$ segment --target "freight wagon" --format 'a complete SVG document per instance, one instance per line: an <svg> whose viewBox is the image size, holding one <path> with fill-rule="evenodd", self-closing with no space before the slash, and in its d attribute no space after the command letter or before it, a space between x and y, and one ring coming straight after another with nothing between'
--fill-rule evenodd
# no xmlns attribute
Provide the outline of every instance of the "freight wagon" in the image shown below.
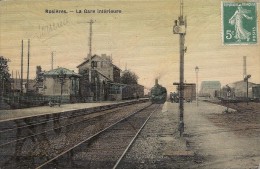
<svg viewBox="0 0 260 169"><path fill-rule="evenodd" d="M236 90L234 88L230 88L224 87L219 91L216 91L215 93L216 95L221 101L226 102L243 102L247 100L247 93L246 91ZM254 86L248 89L248 99L252 101L259 101L260 99L260 85L256 85L258 86Z"/></svg>
<svg viewBox="0 0 260 169"><path fill-rule="evenodd" d="M252 98L258 100L260 100L260 85L258 86L256 86L252 87Z"/></svg>
<svg viewBox="0 0 260 169"><path fill-rule="evenodd" d="M144 97L144 86L137 84L130 84L132 85L127 85L122 88L122 98L123 100L132 99L140 98Z"/></svg>

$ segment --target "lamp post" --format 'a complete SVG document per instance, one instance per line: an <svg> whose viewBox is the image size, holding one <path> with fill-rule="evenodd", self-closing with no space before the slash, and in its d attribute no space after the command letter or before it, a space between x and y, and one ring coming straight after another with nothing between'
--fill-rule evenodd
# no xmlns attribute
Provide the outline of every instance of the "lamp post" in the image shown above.
<svg viewBox="0 0 260 169"><path fill-rule="evenodd" d="M195 67L196 77L196 104L198 107L198 77L199 67L197 66Z"/></svg>
<svg viewBox="0 0 260 169"><path fill-rule="evenodd" d="M60 100L60 104L62 104L62 98L63 90L63 86L65 82L65 80L64 82L66 74L63 73L65 72L61 69L58 76L60 81L61 87L61 93Z"/></svg>
<svg viewBox="0 0 260 169"><path fill-rule="evenodd" d="M251 78L251 75L248 75L244 77L244 81L246 82L247 94L247 105L249 105L248 100L248 79Z"/></svg>

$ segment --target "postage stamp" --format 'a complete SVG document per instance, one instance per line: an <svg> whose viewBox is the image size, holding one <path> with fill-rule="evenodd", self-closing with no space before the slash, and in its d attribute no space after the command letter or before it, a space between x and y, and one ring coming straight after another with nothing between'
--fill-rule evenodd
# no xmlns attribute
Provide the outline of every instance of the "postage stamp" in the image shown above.
<svg viewBox="0 0 260 169"><path fill-rule="evenodd" d="M257 38L258 34L257 27L257 3L255 2L222 2L222 34L223 44L226 45L232 45L253 44L257 44L258 39Z"/></svg>

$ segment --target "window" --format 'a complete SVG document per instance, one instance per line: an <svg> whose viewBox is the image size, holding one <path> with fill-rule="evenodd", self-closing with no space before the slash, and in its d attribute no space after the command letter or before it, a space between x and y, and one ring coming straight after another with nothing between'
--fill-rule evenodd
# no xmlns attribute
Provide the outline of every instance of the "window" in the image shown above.
<svg viewBox="0 0 260 169"><path fill-rule="evenodd" d="M97 61L92 61L91 64L92 68L97 67Z"/></svg>

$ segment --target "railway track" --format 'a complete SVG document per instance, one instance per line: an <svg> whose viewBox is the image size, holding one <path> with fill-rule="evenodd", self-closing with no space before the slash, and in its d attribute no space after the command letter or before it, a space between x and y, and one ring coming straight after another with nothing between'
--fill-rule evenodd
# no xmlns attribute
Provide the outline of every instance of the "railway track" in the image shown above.
<svg viewBox="0 0 260 169"><path fill-rule="evenodd" d="M112 168L114 169L118 167L123 159L128 150L134 142L138 135L149 119L154 111L156 111L161 105L152 105L144 108L135 112L124 118L112 124L101 131L95 134L76 145L72 147L61 153L55 157L40 165L36 168Z"/></svg>
<svg viewBox="0 0 260 169"><path fill-rule="evenodd" d="M9 129L1 131L0 130L1 137L3 137L6 139L1 139L0 142L0 147L5 146L11 143L24 140L29 138L33 138L51 131L58 132L64 128L68 127L69 126L74 125L78 123L86 122L92 119L106 114L119 112L121 108L118 108L107 111L95 112L94 112L90 114L82 114L79 116L75 115L70 117L64 117L60 118L56 116L57 117L48 121L36 123L29 125L23 125L16 128ZM22 132L22 130L27 130L27 132Z"/></svg>
<svg viewBox="0 0 260 169"><path fill-rule="evenodd" d="M85 115L77 116L73 118L69 118L64 121L64 125L60 125L56 127L42 122L41 121L37 127L36 123L32 124L37 130L33 130L29 127L21 126L16 129L12 131L16 131L15 136L10 138L0 145L0 168L35 168L39 164L43 163L54 157L62 152L87 138L96 133L97 133L116 121L121 119L128 114L127 110L134 111L143 107L149 103L142 103L134 106L129 106L116 108L111 110L106 110ZM1 133L1 139L9 137L2 137ZM4 131L11 131L11 129L7 129L9 130Z"/></svg>

